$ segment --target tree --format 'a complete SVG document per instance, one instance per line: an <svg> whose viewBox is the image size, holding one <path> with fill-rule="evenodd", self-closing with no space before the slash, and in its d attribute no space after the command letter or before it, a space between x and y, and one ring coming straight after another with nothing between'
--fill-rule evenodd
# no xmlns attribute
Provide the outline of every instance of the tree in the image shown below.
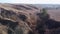
<svg viewBox="0 0 60 34"><path fill-rule="evenodd" d="M44 7L41 11L40 18L44 20L46 20L50 17L49 16L46 9Z"/></svg>

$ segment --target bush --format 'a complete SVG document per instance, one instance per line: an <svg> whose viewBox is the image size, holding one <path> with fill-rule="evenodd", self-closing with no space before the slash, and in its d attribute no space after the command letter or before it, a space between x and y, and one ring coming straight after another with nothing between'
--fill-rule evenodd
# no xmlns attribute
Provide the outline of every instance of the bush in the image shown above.
<svg viewBox="0 0 60 34"><path fill-rule="evenodd" d="M44 20L48 20L49 16L46 9L42 8L44 9L40 10L41 12L37 14L40 18L40 19Z"/></svg>

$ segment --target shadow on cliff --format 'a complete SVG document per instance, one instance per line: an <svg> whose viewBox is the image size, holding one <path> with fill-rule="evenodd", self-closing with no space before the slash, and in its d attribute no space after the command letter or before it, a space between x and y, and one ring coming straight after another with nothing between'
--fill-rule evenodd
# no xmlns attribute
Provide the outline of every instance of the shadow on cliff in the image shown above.
<svg viewBox="0 0 60 34"><path fill-rule="evenodd" d="M8 29L8 34L12 34L12 31L9 29L10 28L13 30L15 30L15 28L18 24L18 22L14 22L9 20L0 19L0 24L5 25L3 26L8 26L9 27Z"/></svg>
<svg viewBox="0 0 60 34"><path fill-rule="evenodd" d="M45 30L46 28L50 30L53 29L55 29L60 28L60 22L57 21L49 18L51 17L47 14L44 18L41 18L40 14L37 15L42 19L42 21L38 20L37 21L37 25L36 30L38 30L38 33L41 34L45 34ZM56 33L56 32L55 30L54 34L58 34L60 33L60 30L59 33Z"/></svg>

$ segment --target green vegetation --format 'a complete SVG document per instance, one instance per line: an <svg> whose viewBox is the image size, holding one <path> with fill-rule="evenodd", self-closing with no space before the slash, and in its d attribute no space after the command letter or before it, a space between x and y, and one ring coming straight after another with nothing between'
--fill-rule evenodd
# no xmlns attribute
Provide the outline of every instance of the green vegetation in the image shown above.
<svg viewBox="0 0 60 34"><path fill-rule="evenodd" d="M41 15L42 14L44 16L46 16L47 12L46 9L43 8L42 11Z"/></svg>
<svg viewBox="0 0 60 34"><path fill-rule="evenodd" d="M48 18L49 18L49 16L46 9L43 8L41 11L40 16L40 18L44 20Z"/></svg>

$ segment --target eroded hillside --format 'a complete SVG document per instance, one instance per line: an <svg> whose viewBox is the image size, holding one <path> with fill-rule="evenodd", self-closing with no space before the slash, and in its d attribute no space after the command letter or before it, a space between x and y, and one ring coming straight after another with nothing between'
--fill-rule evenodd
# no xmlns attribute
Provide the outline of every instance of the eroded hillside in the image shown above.
<svg viewBox="0 0 60 34"><path fill-rule="evenodd" d="M7 5L5 4L0 4L0 11L1 9L0 14L0 21L2 25L8 26L8 27L15 31L16 30L17 27L19 30L20 27L23 32L23 34L28 34L29 30L30 31L32 32L33 30L31 29L33 29L37 26L35 25L36 23L36 19L37 21L36 17L37 19L36 13L38 10L38 8L31 6L33 7L30 7L26 5L27 6L21 5L19 5L17 9L17 5L11 5L11 7L8 3ZM15 22L16 23L18 23L18 25L16 26ZM13 29L15 29L15 30L12 29L15 28ZM11 32L12 32L12 31L9 31ZM19 8L19 9L18 10L18 8ZM20 8L21 8L21 9L20 10ZM11 22L10 23L10 21L11 21ZM12 22L13 22L13 23L12 24ZM8 30L9 30L9 29L8 28ZM7 30L7 32L8 32L8 31ZM14 32L13 32L14 33L16 32Z"/></svg>
<svg viewBox="0 0 60 34"><path fill-rule="evenodd" d="M60 22L56 21L52 19L50 19L50 17L48 13L47 14L46 10L42 8L42 9L36 7L36 6L24 4L23 6L23 4L19 5L11 4L0 4L0 34L57 34L55 33L59 34L60 32ZM59 31L59 32L58 33L58 31Z"/></svg>

